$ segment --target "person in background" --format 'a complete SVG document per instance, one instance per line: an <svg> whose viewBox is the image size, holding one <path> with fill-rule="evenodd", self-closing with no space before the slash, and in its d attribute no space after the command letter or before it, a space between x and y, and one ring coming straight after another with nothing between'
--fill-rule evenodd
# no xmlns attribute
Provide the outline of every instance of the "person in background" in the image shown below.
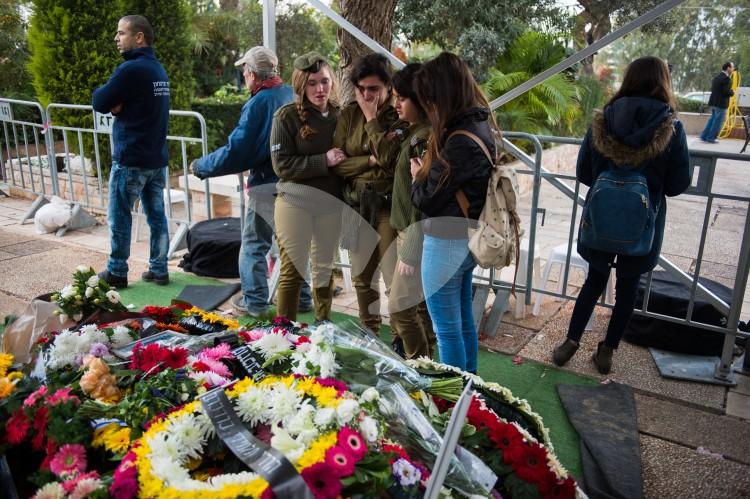
<svg viewBox="0 0 750 499"><path fill-rule="evenodd" d="M170 99L170 83L166 72L153 51L154 33L149 21L141 15L126 15L119 20L114 40L118 50L125 60L115 70L107 83L93 92L92 107L99 113L112 113L115 117L112 133L114 147L109 182L109 200L107 218L109 224L111 250L106 269L98 276L114 288L125 288L128 284L128 277L132 221L131 213L136 199L140 198L150 229L150 247L149 270L141 275L144 281L164 285L169 283L167 259L169 241L168 224L165 212L164 193L167 179L166 170L168 163L167 139Z"/></svg>
<svg viewBox="0 0 750 499"><path fill-rule="evenodd" d="M338 246L341 227L342 188L340 178L330 170L345 158L344 152L332 146L338 112L336 97L337 86L335 75L327 61L317 53L312 52L295 59L292 83L295 94L295 102L281 107L274 116L270 144L273 168L279 178L275 208L276 231L280 252L281 269L277 295L277 314L295 321L305 270L312 259L311 274L316 321L329 320L334 290L333 271L334 256Z"/></svg>
<svg viewBox="0 0 750 499"><path fill-rule="evenodd" d="M397 230L397 263L390 289L389 303L390 324L395 334L394 349L408 359L424 356L430 357L436 340L431 321L424 299L421 276L422 240L423 236L419 222L421 215L411 202L411 184L410 161L412 157L421 158L430 132L430 128L425 111L420 104L413 87L414 75L423 65L413 62L394 74L392 80L396 111L400 120L410 124L402 139L395 165L393 192L390 217L390 225Z"/></svg>
<svg viewBox="0 0 750 499"><path fill-rule="evenodd" d="M621 87L601 111L597 112L580 148L576 170L577 180L590 187L601 173L625 165L639 168L647 180L649 195L652 200L660 200L651 252L644 256L627 256L595 250L578 242L578 252L589 264L589 271L575 304L566 339L553 352L553 362L559 366L565 365L578 349L584 329L594 309L597 300L605 289L612 267L616 268L616 298L604 341L599 343L592 359L599 373L608 374L612 366L612 358L634 309L638 285L641 275L652 270L656 266L662 243L667 207L665 196L675 196L685 191L690 183L688 149L683 125L675 118L676 102L672 92L669 70L663 60L655 57L643 57L632 62L626 70Z"/></svg>
<svg viewBox="0 0 750 499"><path fill-rule="evenodd" d="M274 227L274 203L278 178L273 170L269 145L273 116L280 107L293 101L294 95L291 87L283 83L278 70L278 58L272 50L261 46L256 46L247 51L234 65L242 67L245 85L252 95L243 106L239 122L228 138L228 143L206 156L194 161L191 165L192 173L200 179L250 171L247 183L248 203L239 256L239 269L241 284L241 292L232 298L231 303L236 312L257 318L268 314L269 291L267 279L268 267L266 257L272 246ZM312 310L312 298L309 286L304 282L302 289L301 301L299 308L301 312Z"/></svg>
<svg viewBox="0 0 750 499"><path fill-rule="evenodd" d="M464 130L478 136L494 157L495 153L495 136L497 128L489 108L489 104L466 64L453 54L445 52L424 65L415 77L416 94L432 126L425 158L411 158L411 201L422 212L424 237L421 267L424 293L437 339L440 361L473 373L477 372L478 339L472 311L472 275L476 264L468 248L468 228L475 224L486 202L488 184L493 165L477 143L466 135L454 135L455 131ZM466 214L458 198L466 199Z"/></svg>
<svg viewBox="0 0 750 499"><path fill-rule="evenodd" d="M349 78L355 90L356 99L342 110L334 139L334 146L344 151L346 158L334 168L335 173L345 179L344 200L368 223L377 231L379 238L374 251L370 251L365 230L357 230L357 224L347 224L345 231L357 231L352 236L351 258L360 319L363 325L377 334L381 325L379 279L382 272L387 294L391 284L396 263L394 253L386 251L396 239L396 232L390 225L391 200L395 160L400 145L399 123L391 91L391 65L383 54L372 53L358 59L353 66Z"/></svg>
<svg viewBox="0 0 750 499"><path fill-rule="evenodd" d="M726 62L722 67L722 71L717 74L712 81L710 98L708 104L711 108L711 115L707 122L705 127L700 136L701 141L711 143L718 143L717 138L723 127L729 105L730 97L735 94L731 87L731 76L735 69L734 63L730 62Z"/></svg>

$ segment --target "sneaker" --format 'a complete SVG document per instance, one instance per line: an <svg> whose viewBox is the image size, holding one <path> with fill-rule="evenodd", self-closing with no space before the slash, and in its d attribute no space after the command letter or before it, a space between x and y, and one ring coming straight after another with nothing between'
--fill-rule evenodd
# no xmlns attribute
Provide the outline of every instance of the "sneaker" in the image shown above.
<svg viewBox="0 0 750 499"><path fill-rule="evenodd" d="M156 274L149 270L149 271L142 273L142 280L146 282L153 282L158 285L163 286L169 284L169 275L168 273L164 275L160 276Z"/></svg>
<svg viewBox="0 0 750 499"><path fill-rule="evenodd" d="M401 338L397 337L392 341L391 345L392 351L401 357L405 359L406 357L403 341Z"/></svg>
<svg viewBox="0 0 750 499"><path fill-rule="evenodd" d="M592 359L599 373L606 375L610 373L612 365L612 358L614 349L600 342L595 353L593 354Z"/></svg>
<svg viewBox="0 0 750 499"><path fill-rule="evenodd" d="M558 346L553 350L553 360L554 364L561 367L565 365L570 359L575 354L579 347L579 343L571 339L566 338L564 342Z"/></svg>
<svg viewBox="0 0 750 499"><path fill-rule="evenodd" d="M300 313L304 313L311 312L314 308L314 307L313 303L307 303L303 304L301 302L298 306L298 312Z"/></svg>
<svg viewBox="0 0 750 499"><path fill-rule="evenodd" d="M127 276L118 276L111 273L107 270L99 272L98 277L106 282L109 286L115 288L120 289L127 288L128 284Z"/></svg>
<svg viewBox="0 0 750 499"><path fill-rule="evenodd" d="M247 315L254 318L260 318L264 317L268 315L268 310L267 308L259 310L257 309L249 309L245 306L244 299L244 295L241 293L232 297L230 302L232 307L237 314L242 315Z"/></svg>

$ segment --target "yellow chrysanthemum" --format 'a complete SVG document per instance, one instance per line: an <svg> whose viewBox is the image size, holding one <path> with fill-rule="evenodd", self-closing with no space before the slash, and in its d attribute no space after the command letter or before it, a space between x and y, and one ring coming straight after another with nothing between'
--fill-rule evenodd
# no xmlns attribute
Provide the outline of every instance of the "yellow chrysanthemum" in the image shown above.
<svg viewBox="0 0 750 499"><path fill-rule="evenodd" d="M0 377L0 399L6 398L13 392L15 385L9 378L5 377Z"/></svg>
<svg viewBox="0 0 750 499"><path fill-rule="evenodd" d="M0 376L5 376L7 372L8 368L12 367L14 355L13 354L7 353L0 353Z"/></svg>
<svg viewBox="0 0 750 499"><path fill-rule="evenodd" d="M307 467L325 460L325 455L326 451L335 445L338 437L336 432L331 432L320 437L310 445L310 448L299 458L296 467L299 471Z"/></svg>
<svg viewBox="0 0 750 499"><path fill-rule="evenodd" d="M126 452L130 445L130 440L131 430L127 427L121 427L120 429L108 433L104 440L104 445L107 450L117 454L122 454Z"/></svg>
<svg viewBox="0 0 750 499"><path fill-rule="evenodd" d="M219 315L210 313L203 310L197 307L193 307L185 312L186 315L195 315L201 318L204 322L213 323L217 323L225 325L230 329L239 329L240 325L238 321L234 320L228 319Z"/></svg>
<svg viewBox="0 0 750 499"><path fill-rule="evenodd" d="M252 378L247 377L235 383L226 393L230 397L237 397L241 393L247 391L250 387L256 385Z"/></svg>

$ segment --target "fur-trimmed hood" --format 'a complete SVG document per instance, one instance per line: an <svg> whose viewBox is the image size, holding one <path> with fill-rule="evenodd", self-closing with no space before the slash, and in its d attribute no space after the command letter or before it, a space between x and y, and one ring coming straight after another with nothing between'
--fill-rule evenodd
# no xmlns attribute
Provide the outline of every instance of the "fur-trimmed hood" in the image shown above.
<svg viewBox="0 0 750 499"><path fill-rule="evenodd" d="M673 113L667 104L656 99L637 97L622 97L601 110L595 110L592 126L593 145L601 154L619 166L637 166L646 161L658 157L667 149L674 134Z"/></svg>

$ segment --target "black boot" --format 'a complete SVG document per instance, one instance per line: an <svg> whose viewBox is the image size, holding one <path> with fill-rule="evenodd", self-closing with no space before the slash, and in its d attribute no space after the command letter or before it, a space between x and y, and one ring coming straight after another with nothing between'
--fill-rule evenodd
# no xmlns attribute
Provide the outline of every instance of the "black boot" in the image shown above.
<svg viewBox="0 0 750 499"><path fill-rule="evenodd" d="M610 373L612 365L612 358L614 349L606 345L602 342L600 342L595 353L593 354L592 359L599 373L606 375Z"/></svg>
<svg viewBox="0 0 750 499"><path fill-rule="evenodd" d="M579 343L566 337L565 341L553 350L553 361L555 365L560 366L564 366L570 359L575 354L579 347Z"/></svg>

